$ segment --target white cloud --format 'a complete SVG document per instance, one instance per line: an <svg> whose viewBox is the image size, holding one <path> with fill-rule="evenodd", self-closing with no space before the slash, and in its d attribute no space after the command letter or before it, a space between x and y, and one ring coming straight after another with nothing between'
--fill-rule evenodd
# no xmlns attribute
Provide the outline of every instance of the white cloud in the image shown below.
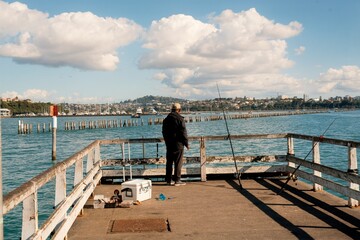
<svg viewBox="0 0 360 240"><path fill-rule="evenodd" d="M14 91L6 91L8 92L1 93L1 97L4 98L11 98L20 97L21 99L21 96L18 92Z"/></svg>
<svg viewBox="0 0 360 240"><path fill-rule="evenodd" d="M306 48L303 46L298 47L300 48L295 49L296 56L297 55L301 55L305 52Z"/></svg>
<svg viewBox="0 0 360 240"><path fill-rule="evenodd" d="M278 88L286 88L286 84L290 83L294 91L300 87L295 79L282 75L281 71L293 66L293 62L286 57L287 39L295 36L302 31L301 23L293 22L286 25L276 23L262 16L254 9L246 11L235 13L230 10L225 10L218 16L214 16L211 20L212 24L202 22L186 15L175 15L152 22L144 41L143 47L147 49L147 53L140 59L139 64L140 68L149 68L158 69L162 77L162 82L175 90L177 95L185 97L193 95L206 96L213 93L217 82L225 86L226 91L225 95L239 95L249 91L256 91L258 96L267 91L278 92Z"/></svg>
<svg viewBox="0 0 360 240"><path fill-rule="evenodd" d="M1 97L6 98L13 98L17 97L21 100L27 99L31 99L33 101L47 101L51 94L51 93L45 90L37 89L29 89L21 93L14 91L9 91L2 93L1 92Z"/></svg>
<svg viewBox="0 0 360 240"><path fill-rule="evenodd" d="M27 89L23 94L24 98L36 100L42 100L47 99L50 95L50 93L48 91L39 89Z"/></svg>
<svg viewBox="0 0 360 240"><path fill-rule="evenodd" d="M356 66L343 66L339 69L331 68L327 70L327 72L320 74L319 79L315 81L315 85L316 84L320 93L330 93L335 91L337 92L341 92L345 94L354 93L358 94L360 90L360 70L359 66Z"/></svg>
<svg viewBox="0 0 360 240"><path fill-rule="evenodd" d="M0 56L11 57L17 62L47 65L52 66L70 66L83 69L106 70L115 70L120 60L117 53L117 49L127 45L137 39L142 33L143 29L134 22L124 18L120 18L116 19L99 17L89 12L76 12L64 13L51 17L47 14L36 10L28 9L26 5L17 2L13 3L7 3L0 1Z"/></svg>
<svg viewBox="0 0 360 240"><path fill-rule="evenodd" d="M57 97L54 99L54 103L64 103L62 102L71 103L85 104L94 103L110 103L115 101L117 100L111 97L90 97L82 96L77 93L73 93L67 96L63 96Z"/></svg>
<svg viewBox="0 0 360 240"><path fill-rule="evenodd" d="M65 102L70 103L100 103L113 102L117 100L115 98L109 97L84 96L80 93L76 92L70 93L65 96L59 96L56 91L49 91L41 89L28 89L23 92L9 91L0 93L0 98L9 98L13 99L13 98L17 97L21 100L29 99L35 102L44 102L61 103Z"/></svg>

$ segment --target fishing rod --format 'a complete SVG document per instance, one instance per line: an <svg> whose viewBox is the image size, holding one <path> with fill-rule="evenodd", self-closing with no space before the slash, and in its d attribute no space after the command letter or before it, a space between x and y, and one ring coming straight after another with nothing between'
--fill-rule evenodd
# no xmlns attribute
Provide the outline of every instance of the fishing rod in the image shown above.
<svg viewBox="0 0 360 240"><path fill-rule="evenodd" d="M276 194L278 195L282 193L284 189L287 185L290 180L294 177L294 175L301 166L302 164L301 162L289 176L286 181L283 185L279 192ZM320 141L333 124L337 118L335 118L326 129L323 133L323 134L319 136ZM307 154L304 159L305 161L307 158L314 149L319 142L316 142L312 147L310 151Z"/></svg>
<svg viewBox="0 0 360 240"><path fill-rule="evenodd" d="M236 172L236 175L239 183L240 189L243 189L240 177L241 177L241 173L238 170L237 163L235 157L233 146L230 133L228 126L227 120L225 112L224 107L222 107L223 115L227 131L232 153L234 163ZM218 92L219 97L219 101L221 104L221 97L219 89L218 84L216 84Z"/></svg>

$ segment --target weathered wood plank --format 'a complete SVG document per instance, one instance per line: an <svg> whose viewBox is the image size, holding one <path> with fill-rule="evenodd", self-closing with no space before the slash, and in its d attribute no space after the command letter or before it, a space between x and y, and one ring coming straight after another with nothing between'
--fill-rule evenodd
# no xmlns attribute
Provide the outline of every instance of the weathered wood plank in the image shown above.
<svg viewBox="0 0 360 240"><path fill-rule="evenodd" d="M35 193L36 189L36 183L35 183L31 181L25 183L18 188L17 188L6 195L5 196L3 202L3 212L4 216L7 213L16 206L23 201L32 194Z"/></svg>
<svg viewBox="0 0 360 240"><path fill-rule="evenodd" d="M313 162L320 165L320 143L316 141L313 141L313 152L312 150L313 156ZM315 191L322 191L323 189L324 188L320 185L316 183L313 183L313 187ZM320 171L314 170L313 169L313 173L315 176L322 177L322 173Z"/></svg>
<svg viewBox="0 0 360 240"><path fill-rule="evenodd" d="M312 141L317 141L319 142L331 144L343 146L349 146L359 148L360 146L360 142L351 141L335 139L317 136L312 136L299 134L293 133L288 133L288 136L290 136L294 138Z"/></svg>
<svg viewBox="0 0 360 240"><path fill-rule="evenodd" d="M69 167L73 165L77 160L82 158L87 155L89 151L99 144L99 141L95 141L82 150L76 153L62 162L58 163L52 167L40 174L30 180L30 181L23 184L19 187L10 192L4 197L3 202L3 210L5 214L10 210L20 203L31 194L35 192L35 190L40 188L55 177L57 172L64 170Z"/></svg>
<svg viewBox="0 0 360 240"><path fill-rule="evenodd" d="M60 225L58 229L55 233L53 237L53 239L67 239L67 234L72 226L83 207L94 190L96 186L96 184L100 181L101 177L102 177L101 172L98 172L96 176L95 175L93 184L91 184L89 188L87 188L80 198L76 203L64 222Z"/></svg>
<svg viewBox="0 0 360 240"><path fill-rule="evenodd" d="M114 160L101 161L100 152L100 146L107 144L133 144L156 143L157 147L159 143L164 142L164 138L126 139L99 140L95 141L82 150L73 155L64 161L59 163L6 195L4 199L3 210L4 214L23 201L27 212L25 214L26 218L32 219L34 214L33 207L28 204L30 202L29 197L36 195L36 191L56 176L56 185L55 202L58 208L62 208L69 207L69 204L74 205L68 217L63 212L69 211L61 209L62 213L56 213L56 219L52 218L53 224L57 225L61 224L58 237L64 238L73 221L82 207L81 205L85 200L84 196L89 196L88 189L93 190L94 184L88 183L86 188L75 188L71 194L66 197L66 170L70 167L75 164L76 172L74 177L75 183L83 184L85 180L81 180L80 172L83 167L80 163L84 160L84 157L88 156L87 169L90 177L93 173L93 167L96 162L96 171L104 164L104 169L99 173L95 176L95 182L99 180L103 176L117 177L122 175L122 171L119 167L124 166L124 161L113 159ZM358 187L360 182L360 178L355 173L357 169L356 148L360 146L359 142L348 141L289 133L275 134L237 135L232 136L232 140L263 139L276 139L287 138L288 148L288 156L289 164L296 163L314 170L315 174L311 174L299 171L299 176L305 176L304 178L314 182L316 186L320 184L349 197L354 201L349 202L352 206L359 198L359 194ZM313 157L315 163L311 163L294 157L294 145L293 138L325 143L349 147L349 170L353 171L353 174L348 173L328 167L319 164L320 156L319 150L314 146ZM201 176L201 179L206 180L206 174L231 174L235 173L235 167L229 164L224 167L205 166L206 163L229 163L234 161L233 157L229 156L216 157L206 156L205 145L205 141L217 141L228 140L228 136L206 136L204 137L197 136L193 137L189 137L189 141L200 141L200 156L184 158L186 163L193 163L192 167L182 168L183 175L194 176ZM285 165L278 166L250 164L258 162L273 162L285 160L285 156L236 156L236 161L240 162L251 163L239 167L239 171L243 173L282 172L287 172L294 169ZM133 167L133 174L136 176L165 176L165 170L163 166L160 168L147 168L145 164L142 168ZM156 164L165 164L166 159L162 157L158 158L131 160L135 165L141 164L150 163L152 167ZM321 172L350 182L349 187L340 185L316 175ZM47 233L40 238L46 238L51 230L56 228L52 226L41 231ZM28 235L35 230L32 226L28 228L32 231L23 234ZM131 172L129 169L125 171L125 175L131 176ZM86 195L79 197L84 190ZM114 165L114 169L105 169L110 167ZM93 179L86 178L89 183ZM128 151L130 160L130 147ZM35 219L37 216L37 211L35 211Z"/></svg>
<svg viewBox="0 0 360 240"><path fill-rule="evenodd" d="M207 180L206 177L206 149L205 142L204 138L201 138L200 143L200 161L201 177L201 181L205 181Z"/></svg>
<svg viewBox="0 0 360 240"><path fill-rule="evenodd" d="M120 139L104 140L100 140L100 145L106 145L126 143L130 142L131 143L153 143L164 142L164 138L139 138L135 139ZM287 137L287 133L282 133L280 134L265 134L243 135L232 135L231 138L235 140L248 139L270 139L283 138ZM203 136L203 137L206 141L211 140L215 141L218 140L227 140L229 136L225 135L223 136ZM189 136L189 141L200 141L202 137L200 135L199 137L195 136Z"/></svg>
<svg viewBox="0 0 360 240"><path fill-rule="evenodd" d="M356 148L349 146L348 149L348 170L349 174L353 175L358 176L358 166L357 159ZM349 198L348 200L348 204L350 207L354 207L359 206L359 201L356 200L352 198ZM349 185L350 188L358 191L359 189L359 184L354 183L350 182Z"/></svg>
<svg viewBox="0 0 360 240"><path fill-rule="evenodd" d="M34 193L33 193L29 196L23 201L23 206L22 227L22 236L21 234L22 239L27 239L38 230L38 209L37 192Z"/></svg>
<svg viewBox="0 0 360 240"><path fill-rule="evenodd" d="M287 134L285 133L283 134L257 134L239 135L231 135L231 139L233 140L252 139L272 139L283 138L287 137ZM204 136L204 139L207 141L220 140L228 140L228 136L226 135L222 136Z"/></svg>
<svg viewBox="0 0 360 240"><path fill-rule="evenodd" d="M72 192L68 195L64 201L60 203L58 207L55 210L44 223L41 228L42 230L33 235L33 239L46 239L60 222L62 221L64 215L64 211L66 213L68 209L70 209L73 204L83 195L84 191L89 191L86 189L90 188L94 189L96 185L100 179L93 181L93 180L97 174L101 173L100 168L100 163L97 163L91 171L87 174L85 178L80 181L74 188Z"/></svg>
<svg viewBox="0 0 360 240"><path fill-rule="evenodd" d="M93 167L95 159L95 154L93 148L92 150L88 152L86 166L86 172L89 172Z"/></svg>
<svg viewBox="0 0 360 240"><path fill-rule="evenodd" d="M266 162L270 163L275 162L286 162L286 155L275 155L267 156L260 155L262 156L235 156L235 160L238 162L244 162L248 163L253 162ZM159 158L131 159L131 164L136 165L166 164L166 159L164 156ZM232 156L206 156L206 163L229 163L234 161ZM102 166L106 167L107 166L121 166L129 163L120 159L109 159L107 160L102 160ZM184 163L201 163L201 157L184 157Z"/></svg>
<svg viewBox="0 0 360 240"><path fill-rule="evenodd" d="M275 172L286 172L286 165L283 166L238 166L239 171L243 173L254 173ZM133 168L132 171L133 176L151 177L152 176L165 176L165 168L141 169L137 169ZM207 167L206 169L207 175L212 174L231 174L235 173L235 166L229 167L223 167L219 168L213 167ZM102 169L102 173L103 177L111 177L118 178L123 176L123 169ZM196 175L201 176L200 167L195 167L193 168L182 168L182 176L191 175ZM129 170L125 170L125 174L128 178L130 175Z"/></svg>
<svg viewBox="0 0 360 240"><path fill-rule="evenodd" d="M302 159L292 156L288 156L288 160L297 164L301 164L304 167L319 171L325 174L348 181L359 184L360 182L360 177L356 175L352 175L346 172L339 170L326 166L306 161Z"/></svg>
<svg viewBox="0 0 360 240"><path fill-rule="evenodd" d="M341 185L332 181L322 178L313 175L303 171L299 170L296 173L297 176L316 183L333 190L345 196L348 196L354 199L360 200L360 192ZM289 171L293 171L296 169L294 168L288 167Z"/></svg>
<svg viewBox="0 0 360 240"><path fill-rule="evenodd" d="M55 189L55 207L60 203L66 198L66 171L62 171L56 174Z"/></svg>
<svg viewBox="0 0 360 240"><path fill-rule="evenodd" d="M78 184L83 178L83 170L84 172L83 165L84 159L79 159L81 160L76 161L75 165L74 186Z"/></svg>

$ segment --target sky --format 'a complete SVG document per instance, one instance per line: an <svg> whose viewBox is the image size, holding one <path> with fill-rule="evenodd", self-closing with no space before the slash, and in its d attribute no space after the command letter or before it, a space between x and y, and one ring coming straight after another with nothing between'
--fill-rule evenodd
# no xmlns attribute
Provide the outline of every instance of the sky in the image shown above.
<svg viewBox="0 0 360 240"><path fill-rule="evenodd" d="M251 0L101 0L74 0L52 1L38 0L0 1L0 97L17 97L36 101L58 103L113 103L148 95L173 97L194 100L218 98L217 85L223 97L242 97L269 98L281 95L303 97L304 93L311 98L343 96L360 96L360 1L356 0Z"/></svg>

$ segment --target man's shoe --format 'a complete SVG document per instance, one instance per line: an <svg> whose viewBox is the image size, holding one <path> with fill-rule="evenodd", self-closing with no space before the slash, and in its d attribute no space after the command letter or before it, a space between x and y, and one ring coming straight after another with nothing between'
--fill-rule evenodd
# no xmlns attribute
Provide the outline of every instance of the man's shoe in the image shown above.
<svg viewBox="0 0 360 240"><path fill-rule="evenodd" d="M167 182L167 185L170 186L174 186L175 184L175 182L173 181L169 182Z"/></svg>
<svg viewBox="0 0 360 240"><path fill-rule="evenodd" d="M176 181L175 184L175 186L182 186L186 185L186 183L181 181Z"/></svg>

